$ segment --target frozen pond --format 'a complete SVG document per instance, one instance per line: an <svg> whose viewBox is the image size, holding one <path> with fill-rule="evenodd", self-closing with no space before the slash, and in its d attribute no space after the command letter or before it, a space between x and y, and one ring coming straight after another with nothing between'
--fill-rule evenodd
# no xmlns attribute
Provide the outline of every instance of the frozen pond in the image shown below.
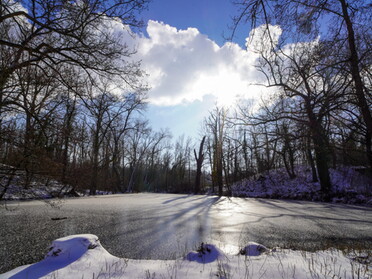
<svg viewBox="0 0 372 279"><path fill-rule="evenodd" d="M42 201L14 202L2 203L0 207L0 274L17 266L38 261L42 258L52 240L72 234L90 233L99 236L102 244L114 256L138 259L173 259L184 255L189 251L196 248L201 242L207 242L226 245L244 246L250 241L256 241L269 247L280 246L286 248L309 250L325 249L331 247L341 248L372 249L372 208L354 206L296 201L286 201L259 199L248 199L208 196L161 194L128 194L124 195L100 196L58 201L52 201L53 207Z"/></svg>

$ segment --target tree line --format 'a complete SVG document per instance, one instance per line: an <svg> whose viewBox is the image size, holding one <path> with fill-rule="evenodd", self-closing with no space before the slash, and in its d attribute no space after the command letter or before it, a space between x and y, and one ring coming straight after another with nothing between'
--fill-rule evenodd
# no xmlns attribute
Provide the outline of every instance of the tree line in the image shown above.
<svg viewBox="0 0 372 279"><path fill-rule="evenodd" d="M243 101L236 109L215 107L203 121L200 138L195 141L184 136L174 140L168 130L154 131L142 115L146 107L147 86L143 84L140 63L130 60L135 51L111 32L119 18L129 28L141 27L141 23L136 18L139 11L146 7L148 1L101 1L95 0L74 2L58 1L8 1L0 3L0 48L1 54L0 77L0 162L15 167L8 170L8 179L2 187L5 193L17 168L25 171L25 187L31 187L33 177L40 174L52 177L76 189L87 189L93 196L98 189L116 192L190 192L199 193L209 191L222 195L231 193L231 186L239 180L279 168L285 168L289 179L296 178L296 166L305 165L309 167L313 181L320 183L324 200L329 200L332 190L329 169L340 165L372 167L371 74L371 7L361 1L332 0L316 1L272 1L253 0L235 2L239 10L234 22L233 30L243 23L252 25L252 38L247 49L258 56L256 67L264 78L262 85L275 90L258 105ZM121 30L125 35L129 30Z"/></svg>
<svg viewBox="0 0 372 279"><path fill-rule="evenodd" d="M137 20L138 12L146 8L148 0L115 1L14 1L1 1L0 8L1 39L0 43L1 59L0 74L0 137L1 163L14 168L5 167L8 180L3 180L2 196L10 184L17 170L23 170L25 174L24 188L30 188L35 176L42 175L56 179L76 190L88 190L93 196L98 189L116 192L157 191L186 191L186 181L191 179L187 158L191 153L190 141L182 138L175 143L173 153L170 143L170 133L166 131L153 131L141 114L146 106L146 93L148 89L142 82L143 73L138 62L131 59L136 50L130 47L125 40L133 29L141 27L142 23Z"/></svg>

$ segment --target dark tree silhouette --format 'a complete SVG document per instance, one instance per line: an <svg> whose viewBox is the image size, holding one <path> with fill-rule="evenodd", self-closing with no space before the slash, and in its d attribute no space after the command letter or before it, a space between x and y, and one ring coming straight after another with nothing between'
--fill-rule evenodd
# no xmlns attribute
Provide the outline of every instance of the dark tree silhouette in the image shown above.
<svg viewBox="0 0 372 279"><path fill-rule="evenodd" d="M194 155L196 162L197 166L196 173L195 182L194 193L196 194L200 193L200 187L202 170L202 165L204 160L204 156L203 149L206 137L205 135L202 139L201 143L200 143L198 155L197 154L195 148L194 151Z"/></svg>

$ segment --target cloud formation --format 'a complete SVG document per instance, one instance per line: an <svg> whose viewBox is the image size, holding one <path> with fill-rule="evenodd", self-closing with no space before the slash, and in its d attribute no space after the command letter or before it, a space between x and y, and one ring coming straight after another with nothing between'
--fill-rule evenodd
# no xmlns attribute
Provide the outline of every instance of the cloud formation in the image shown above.
<svg viewBox="0 0 372 279"><path fill-rule="evenodd" d="M189 28L185 30L180 30L163 23L149 20L147 28L148 37L143 35L138 37L138 56L142 61L143 69L148 73L148 82L151 89L149 93L149 99L152 104L163 106L168 106L189 103L198 100L202 101L206 96L214 96L219 104L229 105L237 98L257 99L263 89L251 85L259 80L260 76L254 66L257 57L256 53L242 49L239 45L229 42L220 46L194 28Z"/></svg>

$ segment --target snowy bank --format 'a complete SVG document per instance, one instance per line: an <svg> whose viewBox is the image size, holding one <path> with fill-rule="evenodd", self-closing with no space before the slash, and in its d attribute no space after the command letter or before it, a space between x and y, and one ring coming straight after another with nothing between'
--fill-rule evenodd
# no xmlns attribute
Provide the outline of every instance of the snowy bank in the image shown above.
<svg viewBox="0 0 372 279"><path fill-rule="evenodd" d="M69 197L74 196L79 196L79 194L74 191L72 187L68 185L64 185L56 180L41 176L32 179L28 188L24 188L25 181L25 177L24 172L17 172L19 173L12 176L8 175L4 175L0 177L0 193L3 193L2 200L21 200L44 199L48 199L67 196Z"/></svg>
<svg viewBox="0 0 372 279"><path fill-rule="evenodd" d="M369 253L345 254L337 250L329 250L312 253L288 250L270 250L262 245L255 243L250 243L242 249L240 253L232 254L225 253L216 246L202 243L197 251L191 252L183 258L175 260L142 260L120 259L110 254L103 248L95 235L86 234L84 235L75 235L58 239L54 241L44 260L34 264L20 267L0 275L0 279L11 278L95 278L240 278L322 278L371 278L371 262Z"/></svg>
<svg viewBox="0 0 372 279"><path fill-rule="evenodd" d="M81 191L77 191L70 185L66 185L55 179L46 176L36 175L31 179L29 187L25 187L26 173L22 171L17 170L12 176L9 171L6 174L0 175L0 200L26 200L47 199L69 197L77 197L89 195L89 190ZM113 192L97 190L95 195L106 195L111 194ZM0 164L0 167L10 169L12 167Z"/></svg>
<svg viewBox="0 0 372 279"><path fill-rule="evenodd" d="M296 178L290 179L285 169L279 169L268 171L259 175L241 181L231 185L232 195L236 197L249 197L262 198L285 199L290 199L314 201L320 201L321 197L320 186L319 182L313 182L310 169L306 167L295 167ZM332 185L332 201L336 202L354 204L372 204L372 178L364 174L360 168L354 167L340 167L336 169L330 169L330 177Z"/></svg>

